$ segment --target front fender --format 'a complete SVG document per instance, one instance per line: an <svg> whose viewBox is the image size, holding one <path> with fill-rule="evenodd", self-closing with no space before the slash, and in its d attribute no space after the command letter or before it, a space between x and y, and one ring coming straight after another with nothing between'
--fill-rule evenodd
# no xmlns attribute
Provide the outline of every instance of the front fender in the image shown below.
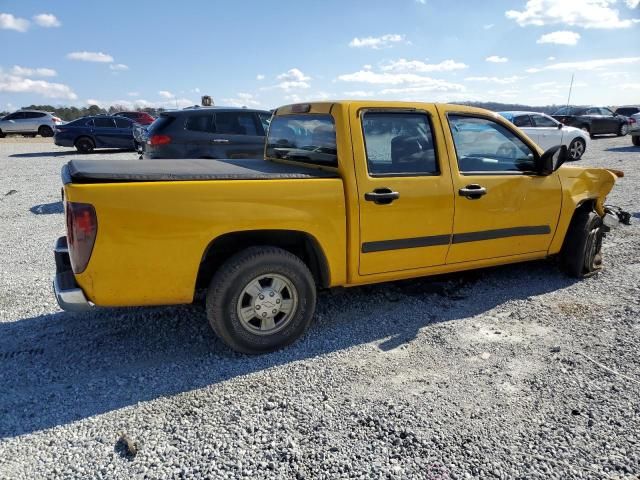
<svg viewBox="0 0 640 480"><path fill-rule="evenodd" d="M562 187L562 207L556 231L548 253L553 254L559 253L575 210L587 202L592 202L595 210L600 216L604 216L604 205L606 197L615 184L617 176L622 176L620 172L615 172L600 168L591 168L568 166L563 166L557 171Z"/></svg>

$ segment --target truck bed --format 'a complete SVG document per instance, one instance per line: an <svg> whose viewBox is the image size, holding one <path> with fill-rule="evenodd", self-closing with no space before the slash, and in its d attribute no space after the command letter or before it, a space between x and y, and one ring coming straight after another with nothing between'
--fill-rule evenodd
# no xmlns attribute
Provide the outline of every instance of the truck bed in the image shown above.
<svg viewBox="0 0 640 480"><path fill-rule="evenodd" d="M207 159L189 160L73 160L63 167L62 176L64 183L98 183L182 181L223 180L260 180L283 179L338 178L338 173L300 165L294 165L258 159L242 159L220 160Z"/></svg>

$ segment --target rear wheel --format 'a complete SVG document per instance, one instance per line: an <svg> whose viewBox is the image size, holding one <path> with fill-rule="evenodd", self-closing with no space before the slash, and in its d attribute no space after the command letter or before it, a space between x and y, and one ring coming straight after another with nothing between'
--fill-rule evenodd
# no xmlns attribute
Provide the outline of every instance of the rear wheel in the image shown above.
<svg viewBox="0 0 640 480"><path fill-rule="evenodd" d="M211 326L219 338L236 351L249 354L265 353L279 349L295 341L305 332L311 322L315 308L316 298L315 284L311 273L305 264L295 255L276 247L251 247L231 257L215 274L210 284L206 300L207 317Z"/></svg>
<svg viewBox="0 0 640 480"><path fill-rule="evenodd" d="M5 138L6 134L0 129L0 138Z"/></svg>
<svg viewBox="0 0 640 480"><path fill-rule="evenodd" d="M629 127L628 129L628 124L625 123L620 125L618 133L618 136L626 136L628 133Z"/></svg>
<svg viewBox="0 0 640 480"><path fill-rule="evenodd" d="M38 134L43 137L52 137L54 134L53 130L50 126L42 125L44 126L40 126L38 130Z"/></svg>
<svg viewBox="0 0 640 480"><path fill-rule="evenodd" d="M632 142L634 146L640 146L640 136L636 135L637 136L632 136Z"/></svg>
<svg viewBox="0 0 640 480"><path fill-rule="evenodd" d="M590 276L598 272L602 267L602 255L601 251L603 235L603 226L601 217L594 211L581 210L575 213L568 230L565 238L561 253L561 262L564 269L571 277L582 278Z"/></svg>
<svg viewBox="0 0 640 480"><path fill-rule="evenodd" d="M569 154L572 160L576 161L580 159L584 153L586 147L586 143L583 139L579 138L575 138L570 144L568 150L569 150Z"/></svg>
<svg viewBox="0 0 640 480"><path fill-rule="evenodd" d="M77 150L81 153L88 153L92 152L95 147L94 143L93 142L90 138L86 137L81 137L75 141L75 146Z"/></svg>

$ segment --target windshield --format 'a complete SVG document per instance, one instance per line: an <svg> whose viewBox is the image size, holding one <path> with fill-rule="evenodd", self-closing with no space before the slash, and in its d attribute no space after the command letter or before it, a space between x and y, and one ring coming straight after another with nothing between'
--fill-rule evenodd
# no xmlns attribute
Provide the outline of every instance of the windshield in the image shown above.
<svg viewBox="0 0 640 480"><path fill-rule="evenodd" d="M335 129L333 118L329 115L308 115L289 115L273 117L269 129L266 148L266 157L311 163L329 166L338 166Z"/></svg>

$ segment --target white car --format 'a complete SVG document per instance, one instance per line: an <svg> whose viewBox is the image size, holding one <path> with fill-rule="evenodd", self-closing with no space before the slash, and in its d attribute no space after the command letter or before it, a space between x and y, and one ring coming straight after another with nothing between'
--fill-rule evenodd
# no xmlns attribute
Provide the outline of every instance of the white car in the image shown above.
<svg viewBox="0 0 640 480"><path fill-rule="evenodd" d="M43 137L53 137L56 126L64 124L62 120L49 112L30 110L21 110L10 114L0 119L0 138L10 134L18 134L35 136L40 135Z"/></svg>
<svg viewBox="0 0 640 480"><path fill-rule="evenodd" d="M535 143L545 150L557 145L563 145L567 146L570 157L575 161L580 159L586 150L589 143L589 134L580 129L564 125L546 114L536 112L516 111L507 111L503 112L497 112L502 116L524 131Z"/></svg>

